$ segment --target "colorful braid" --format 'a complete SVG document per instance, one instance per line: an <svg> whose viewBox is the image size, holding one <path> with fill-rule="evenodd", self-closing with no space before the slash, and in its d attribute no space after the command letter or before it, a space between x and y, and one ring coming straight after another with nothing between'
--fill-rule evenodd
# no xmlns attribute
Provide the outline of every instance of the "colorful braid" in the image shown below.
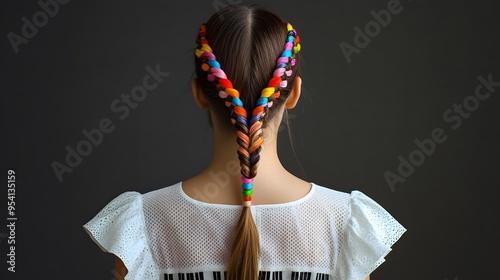
<svg viewBox="0 0 500 280"><path fill-rule="evenodd" d="M275 69L273 73L273 77L269 82L267 87L262 90L260 98L257 100L250 120L248 120L247 113L240 98L238 90L234 89L232 83L227 77L222 69L206 39L206 26L202 25L198 34L198 48L196 50L196 56L204 62L201 65L202 70L208 73L207 80L215 82L219 91L218 96L225 100L226 106L231 107L235 116L231 121L237 128L237 142L239 145L238 152L241 168L242 194L244 198L244 206L251 206L251 196L253 192L253 179L256 175L263 138L262 128L268 108L272 107L273 101L280 96L280 88L287 88L287 82L286 77L292 75L292 68L296 62L295 56L301 49L300 42L300 38L295 30L289 22L287 28L288 35L283 51L277 61Z"/></svg>

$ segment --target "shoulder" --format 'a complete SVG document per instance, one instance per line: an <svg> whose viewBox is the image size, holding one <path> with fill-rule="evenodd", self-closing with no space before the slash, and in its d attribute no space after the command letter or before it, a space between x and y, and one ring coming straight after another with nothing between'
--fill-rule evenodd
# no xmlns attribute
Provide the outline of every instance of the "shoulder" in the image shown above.
<svg viewBox="0 0 500 280"><path fill-rule="evenodd" d="M113 221L115 219L120 216L126 215L127 213L134 212L141 208L142 200L142 196L140 192L134 191L125 191L112 199L104 206L86 226L92 223L96 226L106 224Z"/></svg>
<svg viewBox="0 0 500 280"><path fill-rule="evenodd" d="M108 252L113 254L121 260L128 271L127 279L154 279L153 276L157 272L157 268L151 254L146 235L143 211L143 195L136 191L127 191L122 193L110 201L96 216L82 226L90 237L104 252Z"/></svg>
<svg viewBox="0 0 500 280"><path fill-rule="evenodd" d="M145 217L147 206L155 203L162 204L162 199L171 197L169 194L175 190L175 185L148 192L143 194L137 191L125 191L115 197L111 200L90 220L83 226L89 234L97 239L102 239L103 242L98 242L99 245L113 241L106 238L116 235L127 228L134 228L137 232L142 234L145 230Z"/></svg>
<svg viewBox="0 0 500 280"><path fill-rule="evenodd" d="M171 195L179 192L179 189L181 185L181 182L177 182L177 183L172 184L156 189L150 191L143 194L144 197L151 196Z"/></svg>
<svg viewBox="0 0 500 280"><path fill-rule="evenodd" d="M361 214L368 214L372 212L382 213L386 213L385 209L370 197L358 190L354 189L349 192L341 191L313 183L314 189L313 199L315 203L330 207L335 206L348 212L349 216Z"/></svg>
<svg viewBox="0 0 500 280"><path fill-rule="evenodd" d="M147 192L142 195L143 205L145 210L148 209L158 207L165 207L167 204L169 208L175 207L175 206L182 199L182 195L180 189L180 182L164 187Z"/></svg>
<svg viewBox="0 0 500 280"><path fill-rule="evenodd" d="M313 191L311 199L311 203L312 203L321 207L326 208L331 210L333 206L336 210L348 211L350 203L351 194L346 192L340 191L327 187L313 183Z"/></svg>
<svg viewBox="0 0 500 280"><path fill-rule="evenodd" d="M315 220L322 221L325 226L334 228L337 233L336 235L340 236L347 223L351 213L351 195L350 193L337 190L313 183L313 187L311 196L303 206L302 211L310 213Z"/></svg>
<svg viewBox="0 0 500 280"><path fill-rule="evenodd" d="M363 231L367 228L373 229L386 244L391 244L397 240L401 234L406 231L393 216L374 200L359 190L353 190L349 192L338 191L319 185L315 185L314 194L311 203L320 207L326 211L329 216L336 220L336 222L342 224L345 231L355 229L355 231Z"/></svg>
<svg viewBox="0 0 500 280"><path fill-rule="evenodd" d="M136 191L127 191L120 194L107 203L96 215L83 226L86 231L94 238L94 241L99 240L98 245L100 245L103 250L107 251L103 247L110 242L109 237L120 231L123 225L132 224L140 226L142 221L142 194Z"/></svg>
<svg viewBox="0 0 500 280"><path fill-rule="evenodd" d="M350 196L350 193L345 192L341 191L325 186L314 183L312 183L314 188L314 192L316 196L325 197L329 199L342 200L348 200Z"/></svg>
<svg viewBox="0 0 500 280"><path fill-rule="evenodd" d="M399 239L406 229L379 204L359 190L353 190L349 192L338 191L323 186L315 185L314 194L311 205L318 205L326 211L315 211L315 218L325 214L337 228L334 232L336 238L334 244L336 244L337 258L334 265L335 279L344 279L349 280L364 279L385 261L385 257L390 251L394 243Z"/></svg>

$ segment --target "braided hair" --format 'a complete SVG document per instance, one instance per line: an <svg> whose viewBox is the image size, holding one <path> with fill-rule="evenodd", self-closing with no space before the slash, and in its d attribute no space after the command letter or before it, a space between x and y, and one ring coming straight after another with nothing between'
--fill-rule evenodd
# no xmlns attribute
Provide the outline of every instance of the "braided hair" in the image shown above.
<svg viewBox="0 0 500 280"><path fill-rule="evenodd" d="M263 142L263 129L273 106L278 106L286 97L281 92L289 92L288 85L289 79L293 78L297 62L296 54L300 51L300 39L292 25L284 22L271 12L252 6L245 6L231 6L222 10L211 18L208 23L201 26L197 35L195 56L198 77L205 75L205 88L208 95L213 98L212 103L217 103L222 100L225 107L229 109L229 118L236 131L238 147L237 151L241 169L241 173L243 204L243 210L237 225L234 241L229 257L227 279L234 280L256 280L258 276L258 259L260 255L260 248L258 232L250 210L253 190L253 180L256 176ZM217 20L221 30L226 31L238 21L242 21L247 37L247 43L251 44L248 40L248 36L256 35L262 30L251 25L262 25L269 29L269 21L274 20L277 31L286 34L283 48L272 70L272 75L264 89L260 91L258 98L252 98L250 88L255 86L247 82L247 86L243 89L247 95L244 103L242 96L225 73L216 57L212 48L209 44L207 27L210 23ZM256 45L251 46L255 48L246 49L249 56L262 51L255 49ZM264 68L260 65L257 65L258 59L249 59L254 64L252 68ZM233 34L239 34L240 38L246 34L240 30L233 30ZM240 42L228 40L233 46ZM224 34L217 34L219 40ZM279 37L272 40L278 41ZM263 42L269 44L274 42Z"/></svg>

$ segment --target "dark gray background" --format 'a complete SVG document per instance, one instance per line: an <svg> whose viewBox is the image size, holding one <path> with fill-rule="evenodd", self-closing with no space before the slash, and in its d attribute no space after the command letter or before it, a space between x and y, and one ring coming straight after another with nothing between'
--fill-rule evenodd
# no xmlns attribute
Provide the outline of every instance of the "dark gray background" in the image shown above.
<svg viewBox="0 0 500 280"><path fill-rule="evenodd" d="M499 248L496 238L499 157L498 134L500 86L455 130L443 118L444 112L474 93L480 75L500 82L498 1L401 1L402 10L348 63L339 48L341 42L352 44L356 26L362 28L373 19L369 11L385 9L390 1L245 1L239 2L263 4L293 23L302 38L302 71L304 95L298 107L291 111L295 157L284 128L280 149L284 165L303 179L343 191L358 189L375 199L408 229L380 268L373 273L372 279L492 279L498 276ZM15 53L7 37L9 31L21 35L22 17L32 18L41 8L35 1L2 1L1 50L2 61L1 86L2 151L1 172L5 183L7 170L12 167L17 173L16 273L7 273L5 236L0 237L2 279L112 279L113 257L100 251L81 227L113 198L127 190L144 192L170 185L197 173L210 161L212 136L205 112L198 110L191 97L189 81L194 69L192 60L196 31L217 9L211 1L73 1L61 6L59 12ZM116 127L76 168L59 182L51 166L54 161L65 162L67 144L74 148L84 137L81 131L96 128L102 118L110 118ZM403 183L397 183L393 192L382 175L386 171L397 172L398 156L408 157L415 148L414 139L430 138L433 128L442 128L448 137ZM157 65L170 75L122 120L109 108L112 102L141 82L146 73L145 67ZM6 197L1 199L1 224L6 223ZM0 234L8 231L1 225Z"/></svg>

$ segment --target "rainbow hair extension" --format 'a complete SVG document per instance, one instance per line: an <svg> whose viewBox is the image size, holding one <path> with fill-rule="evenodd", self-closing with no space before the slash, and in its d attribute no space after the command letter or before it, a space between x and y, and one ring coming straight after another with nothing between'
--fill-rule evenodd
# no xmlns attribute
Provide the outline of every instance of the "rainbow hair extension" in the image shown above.
<svg viewBox="0 0 500 280"><path fill-rule="evenodd" d="M301 50L300 39L295 30L290 23L287 23L287 30L288 34L283 51L277 61L273 76L268 83L267 87L262 90L253 110L250 119L245 109L238 90L234 89L232 83L225 74L215 56L205 37L206 33L206 26L202 24L198 33L199 45L195 52L196 56L202 60L201 69L207 73L207 80L215 82L219 89L218 96L225 101L225 105L232 108L235 117L230 119L234 125L240 128L237 132L237 141L239 145L238 151L240 162L246 161L250 161L250 165L256 167L259 160L259 152L263 142L262 129L264 117L268 109L273 106L273 101L280 96L280 89L288 87L286 77L292 76L292 69L288 65L294 66L296 62L295 55ZM251 196L253 192L253 177L247 176L241 176L242 185L243 205L247 207L251 206Z"/></svg>

